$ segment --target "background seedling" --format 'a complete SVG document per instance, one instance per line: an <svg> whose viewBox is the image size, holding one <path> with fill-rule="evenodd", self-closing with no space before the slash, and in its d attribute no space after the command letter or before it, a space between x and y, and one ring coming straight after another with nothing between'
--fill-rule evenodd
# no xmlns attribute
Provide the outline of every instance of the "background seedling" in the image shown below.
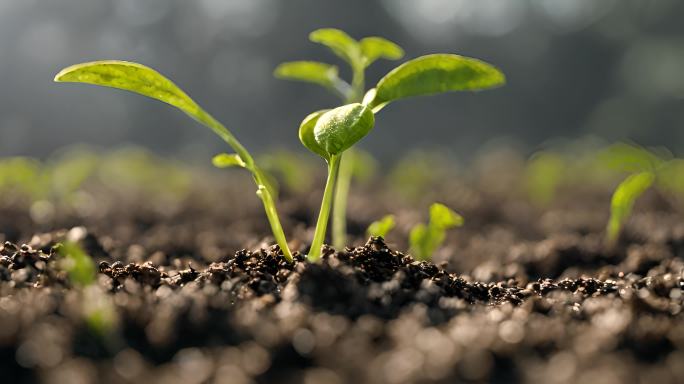
<svg viewBox="0 0 684 384"><path fill-rule="evenodd" d="M372 222L368 227L366 232L368 236L379 236L385 238L390 231L394 228L396 224L394 215L390 214L384 216L379 220Z"/></svg>
<svg viewBox="0 0 684 384"><path fill-rule="evenodd" d="M617 186L611 198L611 211L609 221L606 228L606 239L609 246L615 246L623 226L631 214L635 201L652 186L657 180L666 179L671 169L671 164L676 164L679 160L673 159L671 153L662 149L654 149L648 150L638 146L625 143L618 143L607 148L598 155L599 160L611 168L629 172L631 174Z"/></svg>
<svg viewBox="0 0 684 384"><path fill-rule="evenodd" d="M64 69L56 75L55 82L79 82L126 90L146 96L174 106L187 114L192 118L209 128L225 141L236 153L229 155L237 160L230 164L221 163L221 165L239 166L251 172L257 186L257 195L261 198L274 236L285 258L289 261L293 261L276 208L272 189L268 187L269 183L265 174L255 163L251 155L227 128L205 111L184 92L168 79L154 70L140 64L122 61L98 61L79 64Z"/></svg>
<svg viewBox="0 0 684 384"><path fill-rule="evenodd" d="M413 256L420 260L430 260L436 249L441 246L446 237L446 231L453 228L462 226L464 222L464 218L444 205L439 203L435 203L430 206L428 224L418 224L412 228L409 237L410 251Z"/></svg>
<svg viewBox="0 0 684 384"><path fill-rule="evenodd" d="M57 252L62 256L61 263L62 269L68 273L70 283L75 286L81 288L82 300L82 307L83 315L88 326L93 332L101 337L108 335L116 328L116 316L114 306L111 300L96 283L96 278L97 274L95 265L91 257L75 242L69 241L57 245Z"/></svg>
<svg viewBox="0 0 684 384"><path fill-rule="evenodd" d="M613 193L611 201L611 212L609 221L606 229L608 242L611 246L615 244L621 231L623 225L631 214L634 203L641 195L653 185L656 176L654 172L647 171L630 175L623 181L618 186Z"/></svg>
<svg viewBox="0 0 684 384"><path fill-rule="evenodd" d="M553 200L565 174L564 171L567 167L566 161L562 155L551 151L540 151L533 155L527 163L524 172L524 188L531 201L540 206L546 206Z"/></svg>
<svg viewBox="0 0 684 384"><path fill-rule="evenodd" d="M435 54L420 57L404 63L391 71L363 96L362 105L368 108L375 114L391 102L410 97L436 94L453 91L476 90L486 89L501 85L505 82L505 76L497 68L479 60L451 54ZM379 58L397 59L403 57L403 50L395 44L383 38L372 37L356 41L344 32L336 29L322 29L310 33L311 40L325 45L351 66L353 74L351 86L337 77L337 70L322 65L314 66L300 62L285 63L276 68L275 75L284 78L308 81L323 85L346 97L347 107L360 100L365 81L364 69ZM331 163L331 158L326 145L331 145L332 141L328 140L325 145L315 142L318 138L302 136L303 129L312 131L317 124L310 122L329 112L319 111L308 116L300 126L300 138L305 146ZM354 132L353 127L346 127L345 132L354 144L368 132ZM343 227L333 233L336 238L343 237L347 229ZM321 251L312 249L318 244L315 237L310 256ZM342 189L339 200L346 202L347 198ZM328 225L320 222L327 214L319 213L319 225ZM344 222L344 217L334 221L341 226ZM335 215L343 216L345 212L336 209ZM344 244L344 241L334 239L333 243ZM337 186L348 187L349 183L341 183ZM335 169L333 173L337 179L339 169ZM335 185L335 179L325 185ZM317 225L316 235L319 231L321 227ZM306 70L312 71L308 76Z"/></svg>

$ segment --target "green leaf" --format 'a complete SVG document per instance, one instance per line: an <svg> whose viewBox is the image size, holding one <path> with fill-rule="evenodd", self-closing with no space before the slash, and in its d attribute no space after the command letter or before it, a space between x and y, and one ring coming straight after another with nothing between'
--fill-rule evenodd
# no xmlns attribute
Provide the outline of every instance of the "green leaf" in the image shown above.
<svg viewBox="0 0 684 384"><path fill-rule="evenodd" d="M364 61L364 66L368 66L380 58L391 60L398 60L404 56L404 52L402 48L393 42L381 37L372 36L361 39L359 43Z"/></svg>
<svg viewBox="0 0 684 384"><path fill-rule="evenodd" d="M429 236L429 232L428 228L425 224L419 223L412 228L409 234L410 251L416 258L420 260L424 260L429 259L431 254L429 242L430 242Z"/></svg>
<svg viewBox="0 0 684 384"><path fill-rule="evenodd" d="M396 225L394 215L389 214L384 216L380 220L372 222L367 229L367 234L370 236L380 236L384 238Z"/></svg>
<svg viewBox="0 0 684 384"><path fill-rule="evenodd" d="M607 229L609 241L614 242L618 236L622 226L631 214L634 203L643 193L651 187L655 180L655 175L651 172L639 172L641 173L632 174L619 184L613 194L611 201L611 215Z"/></svg>
<svg viewBox="0 0 684 384"><path fill-rule="evenodd" d="M444 230L462 226L464 223L464 218L446 206L442 204L438 203L433 203L430 207L430 226Z"/></svg>
<svg viewBox="0 0 684 384"><path fill-rule="evenodd" d="M353 67L361 63L361 49L358 42L343 31L333 28L322 28L314 31L310 33L309 38L312 42L318 43L324 45L333 51L333 53L347 62Z"/></svg>
<svg viewBox="0 0 684 384"><path fill-rule="evenodd" d="M87 255L83 249L76 243L72 242L65 242L59 246L58 251L64 258L62 262L62 268L67 271L70 280L74 285L85 286L95 283L96 278L96 270L95 265L91 257Z"/></svg>
<svg viewBox="0 0 684 384"><path fill-rule="evenodd" d="M625 143L618 143L612 145L601 151L598 155L598 161L602 164L611 169L626 172L648 172L658 168L664 163L666 158L671 158L672 156L663 157L659 156L655 153L644 148L636 145Z"/></svg>
<svg viewBox="0 0 684 384"><path fill-rule="evenodd" d="M358 103L353 103L336 108L325 113L319 118L314 127L314 137L316 142L330 155L338 155L346 150L368 134L374 125L374 116L370 108Z"/></svg>
<svg viewBox="0 0 684 384"><path fill-rule="evenodd" d="M224 153L216 155L212 159L212 163L216 168L221 168L236 167L234 166L245 168L246 165L239 155L235 154L229 154Z"/></svg>
<svg viewBox="0 0 684 384"><path fill-rule="evenodd" d="M319 118L325 113L330 111L326 109L317 111L310 114L304 119L300 125L299 132L299 136L300 140L305 147L314 153L317 154L326 160L329 160L330 156L323 147L319 145L314 136L314 129Z"/></svg>
<svg viewBox="0 0 684 384"><path fill-rule="evenodd" d="M55 82L72 82L85 83L131 91L158 100L176 107L195 118L201 115L201 108L186 94L171 81L151 68L137 63L122 61L109 60L91 62L73 65L62 70L55 77Z"/></svg>
<svg viewBox="0 0 684 384"><path fill-rule="evenodd" d="M280 64L274 71L274 76L281 79L285 79L301 81L315 83L328 88L334 87L338 77L338 67L330 64L312 61L295 61Z"/></svg>
<svg viewBox="0 0 684 384"><path fill-rule="evenodd" d="M417 58L404 63L390 72L378 82L376 95L371 105L373 107L380 104L408 97L427 95L456 91L488 89L505 83L505 75L493 66L480 60L452 54L434 54Z"/></svg>
<svg viewBox="0 0 684 384"><path fill-rule="evenodd" d="M184 92L168 79L153 69L137 63L123 61L107 60L77 64L66 68L59 72L53 79L57 82L74 82L91 84L125 90L146 96L174 106L187 114L194 119L211 129L234 149L248 165L252 164L253 160L247 151L237 140L229 130L200 107Z"/></svg>

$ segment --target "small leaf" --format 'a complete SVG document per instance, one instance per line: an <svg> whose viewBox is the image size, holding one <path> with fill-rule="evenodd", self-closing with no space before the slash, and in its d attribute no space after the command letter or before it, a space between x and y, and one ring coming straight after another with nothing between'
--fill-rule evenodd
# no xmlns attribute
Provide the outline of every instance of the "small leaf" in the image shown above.
<svg viewBox="0 0 684 384"><path fill-rule="evenodd" d="M359 45L360 43L361 52L364 58L364 65L368 66L380 58L391 60L398 60L404 56L404 52L402 48L393 42L381 37L367 37L360 40Z"/></svg>
<svg viewBox="0 0 684 384"><path fill-rule="evenodd" d="M312 41L324 45L330 49L338 56L353 66L360 64L361 56L361 50L358 42L343 31L333 28L322 28L314 31L310 33L309 38Z"/></svg>
<svg viewBox="0 0 684 384"><path fill-rule="evenodd" d="M444 205L439 203L433 203L430 207L430 226L444 230L462 226L464 223L463 217Z"/></svg>
<svg viewBox="0 0 684 384"><path fill-rule="evenodd" d="M280 64L274 71L275 77L285 79L309 82L318 84L325 87L334 87L335 83L338 78L338 67L330 64L312 61L296 61L294 62L288 62Z"/></svg>
<svg viewBox="0 0 684 384"><path fill-rule="evenodd" d="M358 103L353 103L336 108L325 113L319 118L314 127L314 139L330 156L342 153L368 134L374 125L374 116L371 110L367 107Z"/></svg>
<svg viewBox="0 0 684 384"><path fill-rule="evenodd" d="M452 54L434 54L417 58L402 64L390 72L378 82L376 95L373 101L372 106L408 97L435 94L453 91L474 90L485 89L505 84L505 76L496 68L489 64L479 60Z"/></svg>
<svg viewBox="0 0 684 384"><path fill-rule="evenodd" d="M58 251L64 258L62 262L62 268L67 271L70 280L73 285L86 286L94 283L96 279L96 271L95 264L90 256L86 254L84 250L76 243L72 242L66 242L58 246Z"/></svg>
<svg viewBox="0 0 684 384"><path fill-rule="evenodd" d="M389 214L381 218L381 219L370 224L367 229L367 234L370 236L380 236L384 238L396 225L394 215Z"/></svg>
<svg viewBox="0 0 684 384"><path fill-rule="evenodd" d="M631 214L635 200L641 196L645 191L651 187L655 180L655 175L651 172L641 172L629 176L625 180L620 183L614 192L611 201L611 215L608 226L608 236L610 242L614 242L619 234L622 226Z"/></svg>
<svg viewBox="0 0 684 384"><path fill-rule="evenodd" d="M137 63L123 61L107 60L78 64L65 68L56 75L54 81L59 82L72 82L85 83L131 91L158 100L176 107L195 118L203 112L199 106L186 94L171 81L151 68Z"/></svg>
<svg viewBox="0 0 684 384"><path fill-rule="evenodd" d="M246 167L246 165L242 159L236 154L229 154L223 153L217 155L212 158L212 163L215 167L219 168L238 167Z"/></svg>
<svg viewBox="0 0 684 384"><path fill-rule="evenodd" d="M305 147L314 153L317 154L326 160L329 160L330 156L323 147L319 145L314 136L314 129L319 118L325 113L329 111L328 109L314 112L308 115L302 122L299 129L299 136L300 140Z"/></svg>

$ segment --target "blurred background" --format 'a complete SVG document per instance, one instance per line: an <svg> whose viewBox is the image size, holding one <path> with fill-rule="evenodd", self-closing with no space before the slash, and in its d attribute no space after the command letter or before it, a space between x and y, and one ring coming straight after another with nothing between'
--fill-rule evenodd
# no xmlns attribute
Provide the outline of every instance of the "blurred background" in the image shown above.
<svg viewBox="0 0 684 384"><path fill-rule="evenodd" d="M297 125L309 112L338 104L337 99L316 86L273 79L272 70L281 61L311 59L338 63L346 76L345 66L324 48L308 41L308 32L320 27L340 27L356 38L377 34L401 44L410 58L429 53L446 52L476 57L497 65L508 75L506 87L481 93L458 93L397 103L386 109L374 130L360 145L384 161L395 160L414 147L438 148L465 159L493 140L505 139L530 152L554 138L594 135L609 141L632 140L643 145L665 145L676 154L684 153L684 2L677 0L474 0L385 0L381 1L261 0L0 0L0 156L26 155L44 157L64 146L79 142L102 147L117 147L131 142L167 156L204 161L226 147L212 133L171 108L141 97L86 86L52 83L55 73L69 64L99 59L121 59L145 63L171 78L231 130L255 153L282 147L304 151L297 138ZM369 68L368 83L372 84L398 63L380 61Z"/></svg>

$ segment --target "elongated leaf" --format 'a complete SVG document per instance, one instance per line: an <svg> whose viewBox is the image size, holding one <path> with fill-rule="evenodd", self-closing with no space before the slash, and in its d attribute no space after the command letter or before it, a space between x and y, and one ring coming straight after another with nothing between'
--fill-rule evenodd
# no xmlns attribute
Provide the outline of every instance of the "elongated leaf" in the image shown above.
<svg viewBox="0 0 684 384"><path fill-rule="evenodd" d="M332 52L353 66L360 64L361 56L361 50L358 42L343 31L335 28L322 28L314 31L310 33L309 38L312 41L324 45L333 51Z"/></svg>
<svg viewBox="0 0 684 384"><path fill-rule="evenodd" d="M433 54L411 60L399 66L390 72L378 82L376 95L372 103L372 107L388 102L408 97L437 94L451 91L480 90L495 87L505 83L505 76L496 68L489 64L479 60L452 54Z"/></svg>
<svg viewBox="0 0 684 384"><path fill-rule="evenodd" d="M107 60L78 64L65 68L56 75L54 81L59 82L72 82L85 83L126 90L152 98L176 107L213 131L232 147L247 165L252 166L253 161L251 156L232 134L229 130L200 107L184 92L171 81L153 69L137 63L123 61Z"/></svg>
<svg viewBox="0 0 684 384"><path fill-rule="evenodd" d="M215 167L220 168L237 167L235 166L244 168L246 165L242 159L236 154L229 154L224 153L216 155L212 159L212 163Z"/></svg>
<svg viewBox="0 0 684 384"><path fill-rule="evenodd" d="M393 42L381 37L372 36L361 39L359 43L364 60L364 65L368 66L380 58L391 60L398 60L404 56L404 52L402 48Z"/></svg>
<svg viewBox="0 0 684 384"><path fill-rule="evenodd" d="M299 136L300 140L305 147L314 153L317 154L326 160L329 160L330 156L322 146L315 140L314 131L317 122L321 116L330 110L320 110L310 114L301 122L299 130Z"/></svg>
<svg viewBox="0 0 684 384"><path fill-rule="evenodd" d="M274 71L274 75L278 78L315 83L328 88L333 87L338 78L338 67L333 65L314 61L295 61L280 64Z"/></svg>
<svg viewBox="0 0 684 384"><path fill-rule="evenodd" d="M314 139L330 156L342 153L368 134L374 126L374 116L372 112L368 107L358 103L353 103L336 108L325 113L318 119L314 128Z"/></svg>
<svg viewBox="0 0 684 384"><path fill-rule="evenodd" d="M625 180L620 183L614 192L611 201L611 214L608 226L608 233L609 241L614 242L619 234L622 226L631 214L634 203L643 193L651 187L655 180L655 175L651 172L641 172L629 176Z"/></svg>
<svg viewBox="0 0 684 384"><path fill-rule="evenodd" d="M137 63L122 61L108 60L110 61L100 61L78 64L65 68L56 75L54 81L59 82L72 82L85 83L121 89L133 92L158 100L176 107L195 118L201 115L201 108L184 92L171 81L151 68Z"/></svg>

